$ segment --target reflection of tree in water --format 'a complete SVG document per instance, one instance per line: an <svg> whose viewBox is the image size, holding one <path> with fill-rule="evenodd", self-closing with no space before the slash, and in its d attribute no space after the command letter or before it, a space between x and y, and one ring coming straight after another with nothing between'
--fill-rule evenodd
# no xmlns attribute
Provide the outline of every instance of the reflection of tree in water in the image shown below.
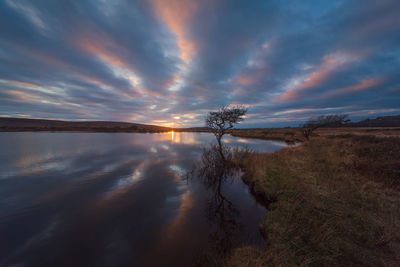
<svg viewBox="0 0 400 267"><path fill-rule="evenodd" d="M239 170L233 159L233 153L231 149L223 145L222 139L229 129L233 128L235 124L239 123L247 112L247 108L240 106L235 106L229 107L225 106L220 108L216 111L209 112L205 121L207 127L211 129L217 140L217 145L212 145L208 148L204 149L199 166L194 167L191 174L196 177L212 192L212 197L208 200L207 211L207 217L213 224L215 229L209 236L211 243L211 258L206 259L198 265L210 266L215 265L219 266L218 261L226 256L235 244L235 239L240 231L240 225L236 220L239 215L239 211L227 197L223 195L222 187L229 179L232 183L235 175Z"/></svg>
<svg viewBox="0 0 400 267"><path fill-rule="evenodd" d="M214 225L214 230L209 236L210 243L212 252L217 255L223 255L229 252L234 246L236 241L235 238L242 227L236 220L239 215L239 211L227 197L223 195L223 185L227 182L233 182L233 178L239 170L237 166L233 162L233 153L231 149L227 147L218 145L211 145L210 147L203 149L203 153L199 165L195 166L192 171L192 175L200 180L212 194L208 200L206 213L209 220Z"/></svg>

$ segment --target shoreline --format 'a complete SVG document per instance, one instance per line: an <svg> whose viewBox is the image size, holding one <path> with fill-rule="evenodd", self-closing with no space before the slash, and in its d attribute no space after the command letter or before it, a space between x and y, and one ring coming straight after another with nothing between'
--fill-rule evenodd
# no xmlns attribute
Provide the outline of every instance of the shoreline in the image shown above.
<svg viewBox="0 0 400 267"><path fill-rule="evenodd" d="M249 246L236 248L225 262L226 266L291 266L304 264L309 265L352 265L356 264L369 265L381 265L394 263L400 260L396 253L400 248L400 185L398 167L400 167L400 135L395 135L390 131L386 133L372 131L374 135L357 132L344 134L338 128L337 132L323 132L296 147L290 147L271 153L250 153L238 161L244 173L242 179L257 200L267 207L268 212L259 224L260 231L268 248L264 250Z"/></svg>

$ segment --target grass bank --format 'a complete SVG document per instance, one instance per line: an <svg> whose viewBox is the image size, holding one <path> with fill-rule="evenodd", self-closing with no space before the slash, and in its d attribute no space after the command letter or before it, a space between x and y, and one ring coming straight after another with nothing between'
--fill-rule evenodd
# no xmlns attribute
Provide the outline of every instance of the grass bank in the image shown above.
<svg viewBox="0 0 400 267"><path fill-rule="evenodd" d="M250 247L236 249L225 265L230 266L346 266L398 266L400 259L400 137L384 137L353 134L351 132L344 134L328 134L314 138L298 147L292 147L270 154L251 153L240 158L240 163L245 173L242 179L252 187L254 192L259 198L268 203L269 211L260 224L260 228L268 247L263 251Z"/></svg>
<svg viewBox="0 0 400 267"><path fill-rule="evenodd" d="M234 136L246 138L252 138L261 139L276 140L289 142L293 142L304 141L304 137L303 136L300 128L262 128L260 129L235 129L230 132L231 135Z"/></svg>
<svg viewBox="0 0 400 267"><path fill-rule="evenodd" d="M230 131L231 135L239 137L250 138L264 139L285 141L290 143L295 142L300 142L305 141L301 128L256 128L254 129L235 129ZM400 127L342 127L340 128L319 128L313 132L313 136L326 137L334 137L357 136L369 136L371 135L377 137L400 137Z"/></svg>

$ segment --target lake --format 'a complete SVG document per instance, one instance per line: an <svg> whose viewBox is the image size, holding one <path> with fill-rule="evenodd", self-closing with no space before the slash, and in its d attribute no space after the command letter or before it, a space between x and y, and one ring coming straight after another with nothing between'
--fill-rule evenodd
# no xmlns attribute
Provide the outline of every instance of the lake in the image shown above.
<svg viewBox="0 0 400 267"><path fill-rule="evenodd" d="M258 229L258 224L267 211L254 200L249 191L237 175L222 185L222 196L217 195L214 190L194 177L186 180L186 175L201 158L204 148L215 142L215 137L209 133L159 133L155 134L133 133L0 133L0 266L187 266L193 264L202 253L215 250L222 244L240 244L263 245ZM277 151L287 145L282 142L248 139L225 136L225 144L233 147L240 146L263 152Z"/></svg>

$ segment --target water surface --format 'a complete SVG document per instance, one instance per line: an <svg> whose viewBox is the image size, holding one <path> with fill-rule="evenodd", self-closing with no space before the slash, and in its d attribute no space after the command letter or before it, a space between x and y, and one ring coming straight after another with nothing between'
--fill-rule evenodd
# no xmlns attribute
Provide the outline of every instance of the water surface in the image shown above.
<svg viewBox="0 0 400 267"><path fill-rule="evenodd" d="M202 154L202 149L214 141L214 135L207 133L166 133L154 134L132 133L0 133L0 266L187 266L192 264L201 252L212 249L214 241L226 238L255 245L263 243L257 227L266 210L258 205L239 178L223 185L223 195L231 204L228 208L221 204L213 191L196 179L184 179L185 174L191 170ZM282 142L245 139L227 136L225 142L231 146L246 146L251 149L268 152L278 150L286 145Z"/></svg>

